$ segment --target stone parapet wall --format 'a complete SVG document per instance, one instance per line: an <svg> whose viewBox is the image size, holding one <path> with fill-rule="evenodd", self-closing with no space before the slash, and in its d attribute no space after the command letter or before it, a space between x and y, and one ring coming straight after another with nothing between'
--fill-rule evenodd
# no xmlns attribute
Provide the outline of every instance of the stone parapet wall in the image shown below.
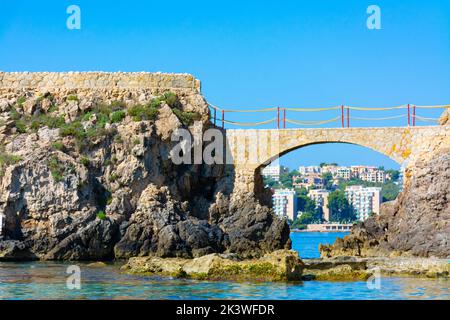
<svg viewBox="0 0 450 320"><path fill-rule="evenodd" d="M190 74L174 74L160 73L138 72L0 72L0 89L28 89L33 88L43 90L48 90L57 87L61 89L157 89L184 90L200 93L200 81L196 79Z"/></svg>

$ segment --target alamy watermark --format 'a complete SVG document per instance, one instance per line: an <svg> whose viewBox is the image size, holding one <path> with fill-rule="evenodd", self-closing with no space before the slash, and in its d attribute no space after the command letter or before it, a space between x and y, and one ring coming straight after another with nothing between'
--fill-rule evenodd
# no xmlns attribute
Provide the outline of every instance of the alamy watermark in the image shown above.
<svg viewBox="0 0 450 320"><path fill-rule="evenodd" d="M370 276L366 283L368 289L371 290L380 290L381 288L381 271L379 267L377 267L372 270L374 271L372 275L373 276Z"/></svg>
<svg viewBox="0 0 450 320"><path fill-rule="evenodd" d="M371 5L369 6L368 6L366 11L369 16L366 21L366 25L369 30L380 30L381 28L381 8L377 5Z"/></svg>
<svg viewBox="0 0 450 320"><path fill-rule="evenodd" d="M79 6L77 5L71 5L67 7L66 12L69 15L66 21L66 25L69 30L80 30L81 28L81 10Z"/></svg>
<svg viewBox="0 0 450 320"><path fill-rule="evenodd" d="M71 265L67 267L66 272L66 273L70 275L68 276L66 281L66 285L69 290L77 290L81 289L81 268L77 265Z"/></svg>

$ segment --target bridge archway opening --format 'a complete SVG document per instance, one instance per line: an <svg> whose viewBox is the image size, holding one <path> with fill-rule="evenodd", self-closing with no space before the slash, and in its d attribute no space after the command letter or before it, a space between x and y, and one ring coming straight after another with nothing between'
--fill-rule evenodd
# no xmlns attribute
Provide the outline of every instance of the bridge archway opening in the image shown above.
<svg viewBox="0 0 450 320"><path fill-rule="evenodd" d="M302 145L280 152L280 157L276 159L275 164L287 167L291 170L280 179L283 184L286 180L292 183L281 189L293 189L297 197L296 211L297 215L294 219L288 217L291 230L308 227L299 222L299 216L305 213L304 220L316 218L311 212L311 201L314 202L314 211L321 215L322 221L310 221L312 227L322 232L292 232L293 250L297 251L304 258L318 258L320 255L318 250L319 244L331 244L339 237L343 237L350 229L352 223L342 223L342 221L333 221L330 209L324 210L323 206L328 205L329 201L323 198L338 190L345 194L346 185L351 186L361 185L365 188L375 187L380 189L380 203L395 199L401 189L402 183L400 172L400 164L383 154L368 147L350 143L334 142L319 142ZM319 185L324 184L322 172L314 172L314 166L324 170L324 164L335 164L339 167L348 167L351 173L352 166L356 171L355 165L368 168L375 167L375 171L383 168L385 173L397 172L400 176L390 180L385 177L385 182L381 183L371 182L362 180L361 176L355 177L350 176L348 180L341 178L338 186L329 185ZM291 171L295 170L299 173L299 165L308 168L312 173L310 178L304 173L296 182L303 183L307 186L311 184L310 188L294 187L294 175ZM282 190L279 197L273 194L272 203L275 213L279 214L280 200L283 196ZM265 187L272 189L279 186L267 185L268 179L264 178ZM314 178L322 178L322 181L318 180L319 186L314 186ZM269 165L265 164L260 166L258 170L263 169ZM368 172L365 179L371 176ZM360 218L364 219L364 212ZM322 228L331 228L326 231ZM285 199L290 198L287 194ZM304 199L309 198L310 202Z"/></svg>
<svg viewBox="0 0 450 320"><path fill-rule="evenodd" d="M280 152L279 157L275 156L270 164L266 163L257 168L257 172L261 173L265 187L271 189L273 193L280 189L288 189L295 191L296 195L301 194L317 202L321 195L338 191L345 193L347 188L351 189L360 186L365 189L370 188L380 188L380 205L384 202L394 200L401 190L403 184L400 164L387 156L366 146L347 142L314 142L287 149ZM301 212L294 212L289 219L294 220ZM273 204L276 212L276 197L273 195ZM327 217L322 221L331 222L329 212ZM358 219L368 218L363 214ZM278 171L279 178L275 179ZM377 214L380 208L376 208ZM284 168L288 168L287 172Z"/></svg>

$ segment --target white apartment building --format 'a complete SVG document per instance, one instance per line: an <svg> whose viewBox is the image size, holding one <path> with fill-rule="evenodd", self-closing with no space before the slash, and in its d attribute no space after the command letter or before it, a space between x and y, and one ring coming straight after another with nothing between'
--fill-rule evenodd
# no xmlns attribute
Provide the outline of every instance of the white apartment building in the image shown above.
<svg viewBox="0 0 450 320"><path fill-rule="evenodd" d="M289 173L289 169L279 165L275 165L271 164L272 165L267 166L262 169L261 174L265 177L269 177L273 179L274 180L279 181L280 177L280 175Z"/></svg>
<svg viewBox="0 0 450 320"><path fill-rule="evenodd" d="M301 175L305 175L311 173L321 173L321 167L319 166L299 166L298 170Z"/></svg>
<svg viewBox="0 0 450 320"><path fill-rule="evenodd" d="M377 187L365 187L357 185L355 186L348 186L345 191L347 198L349 202L355 209L357 216L358 220L362 221L368 218L371 213L380 214L381 194L381 188Z"/></svg>
<svg viewBox="0 0 450 320"><path fill-rule="evenodd" d="M322 189L313 189L308 192L308 197L313 200L315 201L317 207L321 207L322 209L323 215L323 219L328 222L330 219L330 217L328 205L328 197L330 192L326 190Z"/></svg>
<svg viewBox="0 0 450 320"><path fill-rule="evenodd" d="M333 177L335 177L337 173L338 169L338 166L334 165L326 165L322 167L321 170L322 173L331 173Z"/></svg>
<svg viewBox="0 0 450 320"><path fill-rule="evenodd" d="M373 166L370 166L359 165L355 166L351 166L350 169L351 167L352 176L355 177L360 177L361 174L365 173L370 171L377 170L377 168Z"/></svg>
<svg viewBox="0 0 450 320"><path fill-rule="evenodd" d="M341 178L345 180L350 180L352 176L351 168L342 166L339 166L337 169L336 176L337 178Z"/></svg>
<svg viewBox="0 0 450 320"><path fill-rule="evenodd" d="M272 196L273 208L276 214L282 217L286 217L293 221L297 218L297 199L295 191L292 189L276 189Z"/></svg>
<svg viewBox="0 0 450 320"><path fill-rule="evenodd" d="M366 172L362 172L359 176L360 179L364 181L367 181L377 183L384 183L386 180L386 175L385 171L376 169L375 170L371 170Z"/></svg>

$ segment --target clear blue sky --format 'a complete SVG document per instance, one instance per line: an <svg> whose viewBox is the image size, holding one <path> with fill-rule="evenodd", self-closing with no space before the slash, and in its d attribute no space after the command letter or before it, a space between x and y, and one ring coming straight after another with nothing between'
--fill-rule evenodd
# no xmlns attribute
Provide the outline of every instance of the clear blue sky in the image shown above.
<svg viewBox="0 0 450 320"><path fill-rule="evenodd" d="M38 1L2 0L0 4L0 71L61 71L76 70L189 72L201 80L203 93L209 102L225 108L255 108L271 106L298 107L323 107L344 104L358 106L389 106L411 103L422 105L450 103L450 1L385 0L275 1L101 1L84 0L76 1ZM294 151L281 159L283 163L293 168L301 164L314 164L324 161L346 164L369 164L396 167L395 163L384 156L365 148L340 144L330 145L326 144ZM81 30L67 30L66 25L66 7L75 3L81 7ZM382 30L366 29L366 7L376 3L381 9ZM316 115L288 114L293 119L335 118L337 112L324 112ZM252 121L273 118L275 114L244 116L234 114L229 120ZM436 110L423 112L422 116L437 117L440 113ZM404 125L404 120L391 120L390 125ZM360 112L357 116L381 116L376 114L365 115ZM396 110L386 115L395 115L402 111ZM369 125L362 122L353 125Z"/></svg>

